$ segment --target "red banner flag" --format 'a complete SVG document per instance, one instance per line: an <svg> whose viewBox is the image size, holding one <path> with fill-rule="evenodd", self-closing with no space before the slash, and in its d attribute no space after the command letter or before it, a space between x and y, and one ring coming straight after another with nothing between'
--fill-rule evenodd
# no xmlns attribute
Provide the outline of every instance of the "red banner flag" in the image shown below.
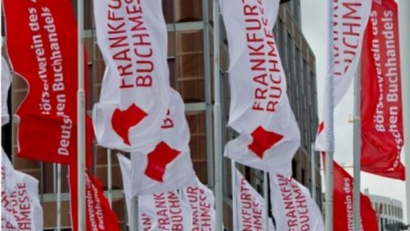
<svg viewBox="0 0 410 231"><path fill-rule="evenodd" d="M353 214L353 177L347 173L344 169L335 162L333 162L334 170L334 192L334 203L333 208L338 208L333 210L333 217L338 219L334 219L333 228L334 231L354 231ZM370 199L366 195L361 194L360 200L361 216L361 220L360 231L373 231L378 230L378 223L376 214L372 207ZM327 157L322 153L323 161Z"/></svg>
<svg viewBox="0 0 410 231"><path fill-rule="evenodd" d="M65 164L76 163L77 141L77 113L76 95L78 85L77 76L77 26L70 0L38 0L34 1L20 0L3 0L6 19L7 48L12 68L16 74L24 78L28 85L28 92L24 100L16 112L20 119L18 130L18 143L19 151L18 156L33 159L60 163ZM89 119L87 142L89 149L86 151L91 151L92 135L92 127ZM88 61L84 57L84 62Z"/></svg>
<svg viewBox="0 0 410 231"><path fill-rule="evenodd" d="M398 22L398 14L397 3L392 0L382 0L381 4L374 1L372 7L370 18L366 31L362 56L361 83L362 87L361 100L361 113L362 125L361 129L362 135L361 167L363 171L387 177L403 180L405 179L405 174L404 167L400 161L400 155L403 145L403 128L401 86Z"/></svg>
<svg viewBox="0 0 410 231"><path fill-rule="evenodd" d="M114 231L119 231L119 229L117 217L113 210L111 209L109 204L103 193L103 187L100 181L95 177L90 174L89 171L86 171L85 178L85 191L86 199L85 197L86 210L85 214L86 216L86 222L87 230L101 231L105 230ZM71 214L71 219L72 229L76 231L78 227L78 194L77 171L77 167L70 167L69 174L70 192Z"/></svg>

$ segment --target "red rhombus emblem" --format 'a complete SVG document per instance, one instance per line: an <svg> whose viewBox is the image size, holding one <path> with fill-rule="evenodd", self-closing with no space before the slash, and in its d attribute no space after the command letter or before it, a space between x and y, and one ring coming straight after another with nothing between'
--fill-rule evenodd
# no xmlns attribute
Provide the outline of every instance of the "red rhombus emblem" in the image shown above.
<svg viewBox="0 0 410 231"><path fill-rule="evenodd" d="M261 126L260 126L254 130L251 135L253 137L253 141L248 147L251 151L255 153L260 159L263 159L264 155L265 152L277 143L283 139L283 135L272 132L267 131Z"/></svg>
<svg viewBox="0 0 410 231"><path fill-rule="evenodd" d="M134 104L133 104L125 110L122 110L118 108L116 108L112 116L111 121L111 122L113 129L116 133L118 135L122 138L124 143L130 146L131 144L129 138L129 130L133 127L134 127L142 121L148 114L144 111Z"/></svg>
<svg viewBox="0 0 410 231"><path fill-rule="evenodd" d="M153 151L148 154L148 160L147 165L145 171L145 175L154 180L161 182L163 182L163 177L166 171L167 165L173 161L180 153L180 151L176 150L173 149L164 142L162 140L156 147Z"/></svg>

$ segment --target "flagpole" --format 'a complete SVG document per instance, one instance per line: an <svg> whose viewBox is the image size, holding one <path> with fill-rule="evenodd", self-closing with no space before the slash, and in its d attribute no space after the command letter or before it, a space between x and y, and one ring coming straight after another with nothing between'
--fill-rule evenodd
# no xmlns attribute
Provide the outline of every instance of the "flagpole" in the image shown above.
<svg viewBox="0 0 410 231"><path fill-rule="evenodd" d="M234 193L234 191L237 187L236 182L237 184L236 173L236 163L235 161L231 159L231 169L232 191L232 207L233 221L233 225L232 230L236 230L238 225L237 214L237 204L236 197Z"/></svg>
<svg viewBox="0 0 410 231"><path fill-rule="evenodd" d="M77 13L78 35L78 42L77 46L78 52L78 80L77 103L77 147L78 175L77 173L78 181L78 231L86 231L85 212L86 209L85 204L85 104L84 81L84 68L83 37L84 29L83 31L84 13L84 5L83 7L84 0L77 0Z"/></svg>
<svg viewBox="0 0 410 231"><path fill-rule="evenodd" d="M111 149L107 149L107 162L108 186L108 199L110 207L112 208L112 164Z"/></svg>
<svg viewBox="0 0 410 231"><path fill-rule="evenodd" d="M328 231L333 231L333 177L334 173L333 166L333 152L327 152L326 155L326 165L325 170L326 168L326 175L325 173L326 179L326 196L325 194L326 199L325 220L326 220L325 225L325 230Z"/></svg>
<svg viewBox="0 0 410 231"><path fill-rule="evenodd" d="M325 95L328 96L328 107L327 118L324 118L327 123L325 126L327 126L327 133L326 135L328 150L326 153L326 165L325 178L326 190L325 199L326 203L325 212L325 231L333 231L333 189L334 171L333 167L334 153L334 72L335 74L334 65L334 45L333 34L334 20L333 18L334 14L333 1L328 1L329 6L328 15L329 26L328 37L328 50L329 48L328 57L328 61L327 65L328 71L327 76L328 86L325 91Z"/></svg>
<svg viewBox="0 0 410 231"><path fill-rule="evenodd" d="M320 203L317 201L316 200L316 173L315 171L316 167L316 163L315 152L314 143L312 143L311 146L311 172L312 186L311 184L312 190L312 197L314 201L318 204Z"/></svg>
<svg viewBox="0 0 410 231"><path fill-rule="evenodd" d="M221 102L220 87L220 41L219 32L220 28L219 15L219 4L218 0L213 0L213 46L214 54L213 58L214 70L214 124L214 156L215 154L214 162L215 174L214 172L215 182L215 190L216 212L216 231L223 231L223 193L222 170L223 158L222 154L221 115L220 100Z"/></svg>
<svg viewBox="0 0 410 231"><path fill-rule="evenodd" d="M410 47L408 44L410 40L410 1L406 0L398 0L399 20L400 47L401 62L402 90L403 117L404 127L404 146L406 173L406 195L407 217L407 223L410 223L410 92L407 90L410 89L410 79L408 78L410 75L410 67L408 64L410 61Z"/></svg>
<svg viewBox="0 0 410 231"><path fill-rule="evenodd" d="M61 164L57 164L57 226L57 231L60 231L61 229Z"/></svg>
<svg viewBox="0 0 410 231"><path fill-rule="evenodd" d="M360 68L361 63L359 62L356 75L354 79L354 133L353 137L354 149L354 172L353 176L354 180L354 190L353 188L354 193L353 197L354 201L353 211L354 221L353 219L354 226L354 230L360 230L360 193L361 177L360 173L361 165L361 127L360 110L361 88L361 66Z"/></svg>
<svg viewBox="0 0 410 231"><path fill-rule="evenodd" d="M138 209L138 197L134 196L133 196L131 200L131 215L132 221L129 221L129 222L131 225L131 231L138 231L139 220Z"/></svg>
<svg viewBox="0 0 410 231"><path fill-rule="evenodd" d="M265 213L266 217L265 222L265 231L269 231L269 194L268 196L269 190L268 173L267 171L264 171L264 187L263 192L264 190L265 207Z"/></svg>

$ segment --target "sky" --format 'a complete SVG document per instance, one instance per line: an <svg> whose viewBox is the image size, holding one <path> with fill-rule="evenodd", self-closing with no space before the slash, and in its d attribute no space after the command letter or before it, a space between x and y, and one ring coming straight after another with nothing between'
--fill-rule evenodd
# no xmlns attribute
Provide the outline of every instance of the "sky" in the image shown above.
<svg viewBox="0 0 410 231"><path fill-rule="evenodd" d="M327 13L328 1L322 0L301 0L302 22L302 29L305 36L316 57L316 67L319 114L319 118L321 117L322 103L324 88L324 80L326 72L327 48ZM353 123L348 122L353 114L353 103L354 99L353 92L353 83L349 90L335 110L335 124L334 128L335 132L335 159L339 164L347 166L352 166L353 160ZM361 190L368 189L370 194L384 196L400 200L403 204L405 221L406 219L405 183L400 181L381 177L362 172L361 175ZM345 169L352 174L352 168ZM402 162L404 163L403 157L402 153Z"/></svg>

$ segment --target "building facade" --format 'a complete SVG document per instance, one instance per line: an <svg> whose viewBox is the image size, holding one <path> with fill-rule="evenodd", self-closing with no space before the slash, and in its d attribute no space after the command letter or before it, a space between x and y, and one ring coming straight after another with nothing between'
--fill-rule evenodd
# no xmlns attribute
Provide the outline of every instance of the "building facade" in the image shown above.
<svg viewBox="0 0 410 231"><path fill-rule="evenodd" d="M391 224L403 222L404 217L403 214L403 206L402 202L396 199L391 198L377 195L369 195L370 199L371 199L372 205L376 213L378 220L379 231L388 231L388 229L386 229L386 225Z"/></svg>
<svg viewBox="0 0 410 231"><path fill-rule="evenodd" d="M194 168L200 180L210 188L214 188L213 162L215 157L223 160L224 208L224 223L227 230L232 230L231 203L232 194L231 185L231 172L229 159L214 156L213 139L213 67L212 62L213 54L212 47L213 41L212 0L163 0L163 9L168 31L168 61L171 85L181 94L186 106L186 116L191 134L190 148ZM297 152L292 163L293 177L313 191L317 191L315 199L321 208L321 189L319 155L311 152L318 124L317 105L315 57L302 33L300 0L292 0L281 3L279 15L274 31L287 78L288 87L287 91L291 105L299 125L302 137L301 147ZM4 128L2 143L12 158L15 168L39 179L41 198L44 210L44 225L46 230L55 230L57 215L57 165L15 157L17 151L16 132L18 122L14 116L11 128ZM126 230L127 217L120 170L114 151L109 151L95 144L94 161L92 173L100 179L107 193L112 199L112 208L116 213L122 230ZM89 92L87 110L90 115L94 103L98 102L105 65L102 56L96 44L96 34L93 20L92 1L85 1L85 14L86 44L88 56L88 68ZM223 144L233 137L233 131L227 127L229 104L229 83L227 70L229 65L228 48L223 22L221 21L221 45L220 68L222 100ZM62 217L61 224L64 230L70 230L69 193L66 166L62 166L61 178L62 182ZM14 76L11 93L11 114L13 114L27 93L27 84L18 76ZM241 170L258 191L262 193L263 179L262 172L241 166ZM316 165L312 168L311 157L315 158ZM73 8L77 1L73 0Z"/></svg>

